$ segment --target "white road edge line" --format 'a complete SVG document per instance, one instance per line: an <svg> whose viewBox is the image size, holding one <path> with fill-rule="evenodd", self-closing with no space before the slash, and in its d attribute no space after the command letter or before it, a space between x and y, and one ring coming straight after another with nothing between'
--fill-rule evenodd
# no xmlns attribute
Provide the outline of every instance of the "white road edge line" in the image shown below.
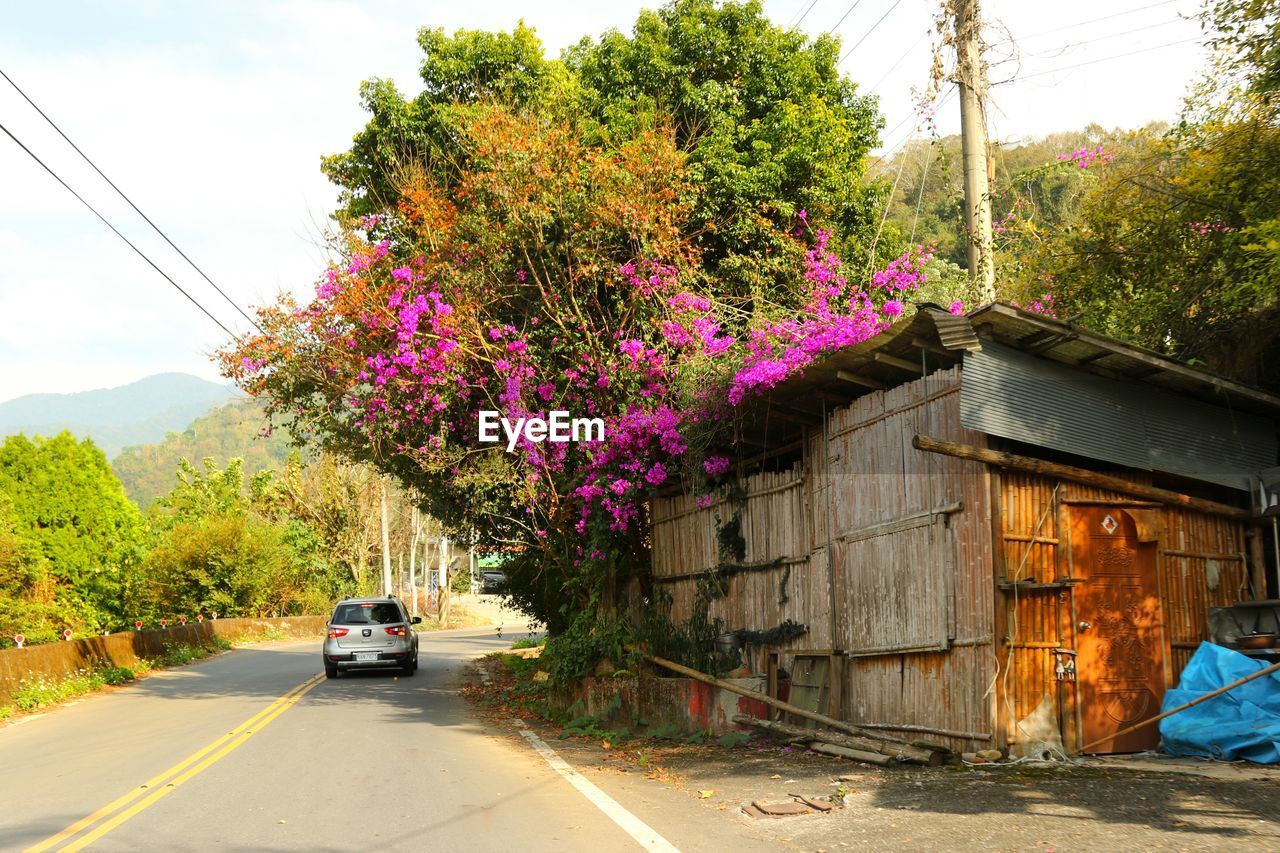
<svg viewBox="0 0 1280 853"><path fill-rule="evenodd" d="M619 803L583 776L565 761L519 718L513 720L520 733L552 768L569 782L593 804L645 849L667 853L681 853L678 849Z"/></svg>

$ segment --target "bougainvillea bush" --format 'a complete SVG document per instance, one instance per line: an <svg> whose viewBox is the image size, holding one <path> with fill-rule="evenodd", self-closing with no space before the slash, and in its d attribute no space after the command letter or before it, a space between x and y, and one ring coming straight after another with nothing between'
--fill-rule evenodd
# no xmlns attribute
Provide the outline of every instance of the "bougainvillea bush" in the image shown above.
<svg viewBox="0 0 1280 853"><path fill-rule="evenodd" d="M568 118L554 119L490 105L458 108L466 160L448 182L406 168L395 204L334 236L337 261L322 275L313 300L303 306L287 300L260 313L265 334L243 340L222 354L224 370L248 391L267 400L274 422L353 458L370 462L422 492L430 511L479 543L520 545L519 574L530 591L521 603L554 627L589 603L604 578L619 579L647 568L645 509L652 492L682 480L703 489L729 468L725 435L733 410L827 352L863 340L889 326L921 279L928 252L914 249L870 276L850 275L830 249L830 233L810 224L804 210L779 238L794 241L803 260L795 271L794 298L788 304L723 300L685 227L689 197L685 161L668 128L654 124L622 138L594 138ZM478 415L495 409L508 418L545 417L554 409L605 421L605 439L564 443L521 441L514 448L478 441Z"/></svg>

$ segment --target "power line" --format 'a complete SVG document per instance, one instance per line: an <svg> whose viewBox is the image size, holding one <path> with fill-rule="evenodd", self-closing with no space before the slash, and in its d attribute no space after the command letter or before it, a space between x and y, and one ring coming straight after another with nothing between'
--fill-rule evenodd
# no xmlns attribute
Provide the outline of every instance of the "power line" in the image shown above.
<svg viewBox="0 0 1280 853"><path fill-rule="evenodd" d="M1071 70L1086 66L1132 56L1178 45L1201 41L1200 37L1197 37L1176 41L1123 53L1048 70L1020 76L1014 79L1023 80Z"/></svg>
<svg viewBox="0 0 1280 853"><path fill-rule="evenodd" d="M843 63L859 46L869 38L884 21L900 4L903 0L895 0L891 7L887 10L865 34L840 58L839 63Z"/></svg>
<svg viewBox="0 0 1280 853"><path fill-rule="evenodd" d="M879 87L889 76L932 31L927 30L910 46L903 53L885 72L880 79L867 90L868 95L875 92Z"/></svg>
<svg viewBox="0 0 1280 853"><path fill-rule="evenodd" d="M27 154L98 218L104 224L204 314L231 337L236 338L235 334L158 266L143 252L46 164L5 126L0 122L0 129Z"/></svg>
<svg viewBox="0 0 1280 853"><path fill-rule="evenodd" d="M1155 3L1098 17L1041 31L1033 34L1020 37L1023 41L1054 33L1076 28L1082 26L1132 14L1151 9L1166 6L1182 0L1164 0Z"/></svg>
<svg viewBox="0 0 1280 853"><path fill-rule="evenodd" d="M1071 48L1108 40L1141 32L1145 33L1153 30L1179 23L1183 23L1187 20L1179 17L1160 22L1091 38L1062 44L1052 48L1048 48L1029 55L1039 57L1045 57Z"/></svg>
<svg viewBox="0 0 1280 853"><path fill-rule="evenodd" d="M809 5L794 23L790 24L789 28L793 29L799 26L817 4L818 0L814 0Z"/></svg>
<svg viewBox="0 0 1280 853"><path fill-rule="evenodd" d="M828 34L833 33L860 4L863 0L854 0L854 2L847 8L845 12L835 24L827 30Z"/></svg>
<svg viewBox="0 0 1280 853"><path fill-rule="evenodd" d="M61 129L1 68L0 74L22 97L93 169L151 228L217 291L234 309L261 333L266 333L252 317L248 314L234 301L141 210Z"/></svg>

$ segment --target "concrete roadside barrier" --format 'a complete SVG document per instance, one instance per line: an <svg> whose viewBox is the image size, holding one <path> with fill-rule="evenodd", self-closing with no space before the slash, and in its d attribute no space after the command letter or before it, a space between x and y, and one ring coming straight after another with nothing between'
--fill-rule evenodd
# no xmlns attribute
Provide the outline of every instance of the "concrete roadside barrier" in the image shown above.
<svg viewBox="0 0 1280 853"><path fill-rule="evenodd" d="M161 657L169 645L199 646L210 644L216 636L232 642L282 638L322 638L327 619L322 615L272 618L226 618L157 629L118 632L100 636L0 650L0 705L9 704L19 686L26 679L43 676L55 679L64 678L78 671L110 666L135 668L140 659Z"/></svg>

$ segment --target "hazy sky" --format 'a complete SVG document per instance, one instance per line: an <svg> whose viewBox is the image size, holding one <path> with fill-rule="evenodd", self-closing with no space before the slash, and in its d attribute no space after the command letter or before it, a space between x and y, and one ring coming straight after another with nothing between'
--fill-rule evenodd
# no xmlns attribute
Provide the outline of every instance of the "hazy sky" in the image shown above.
<svg viewBox="0 0 1280 853"><path fill-rule="evenodd" d="M262 304L283 288L307 293L325 262L317 243L337 194L318 171L320 155L343 150L364 121L356 97L358 82L372 76L393 78L404 92L417 92L417 27L508 29L521 18L536 28L551 55L583 36L630 27L638 10L655 2L557 0L553 2L263 2L127 0L41 3L1 0L0 65L112 179L241 305ZM0 134L0 400L37 391L63 392L118 385L164 370L218 377L207 355L226 337L7 138ZM1196 0L1080 0L1068 5L1032 0L984 1L992 63L1009 54L1011 33L1021 61L995 65L992 81L1015 78L993 90L991 134L1005 142L1094 123L1130 127L1175 116L1184 90L1202 65ZM816 34L831 28L853 6L837 30L848 47L865 38L841 68L880 97L887 121L884 147L893 149L913 131L911 89L927 80L933 0L770 0L764 4L774 21ZM1 79L0 121L231 328L242 331L245 321L146 227ZM958 116L954 97L939 110L939 131L955 132Z"/></svg>

